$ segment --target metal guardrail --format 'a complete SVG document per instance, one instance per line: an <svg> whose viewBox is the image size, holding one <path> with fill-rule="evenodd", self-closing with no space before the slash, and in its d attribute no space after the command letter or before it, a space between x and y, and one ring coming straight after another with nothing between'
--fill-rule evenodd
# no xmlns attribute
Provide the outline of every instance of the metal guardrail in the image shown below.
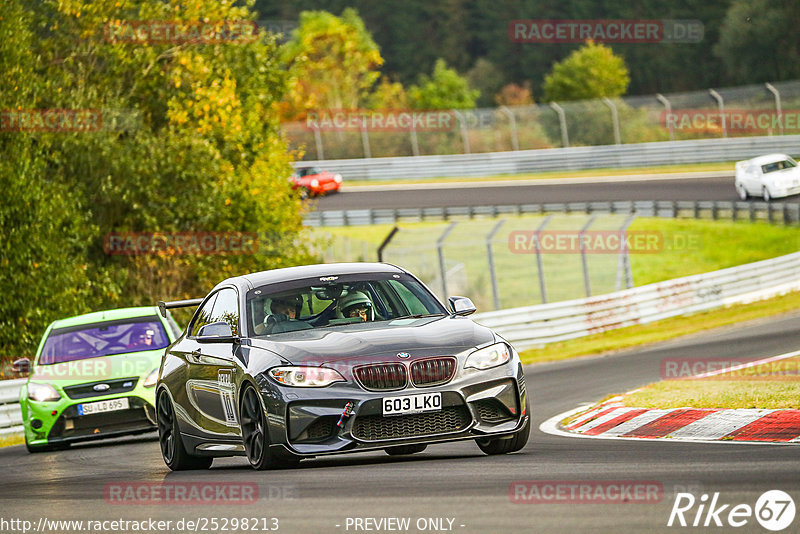
<svg viewBox="0 0 800 534"><path fill-rule="evenodd" d="M406 222L434 221L461 218L494 217L513 215L556 213L597 213L630 214L646 217L687 217L699 219L766 220L772 223L794 224L800 222L800 204L792 203L751 201L747 202L715 201L617 201L605 202L558 203L432 208L414 208L331 210L311 212L304 217L305 226L352 226Z"/></svg>
<svg viewBox="0 0 800 534"><path fill-rule="evenodd" d="M481 313L473 316L476 322L494 329L519 349L535 347L637 324L644 324L662 319L771 297L800 289L800 253L794 253L786 256L702 274L675 279L595 297Z"/></svg>
<svg viewBox="0 0 800 534"><path fill-rule="evenodd" d="M313 166L342 174L346 180L383 180L399 178L420 178L497 175L526 173L557 170L569 170L637 167L742 160L772 152L796 153L800 142L800 135L746 137L641 143L637 144L592 146L450 155L389 157L365 159L343 159L304 161L294 164L300 167Z"/></svg>
<svg viewBox="0 0 800 534"><path fill-rule="evenodd" d="M25 384L27 379L0 380L0 437L6 437L23 433L21 410L20 412L19 398L20 388Z"/></svg>

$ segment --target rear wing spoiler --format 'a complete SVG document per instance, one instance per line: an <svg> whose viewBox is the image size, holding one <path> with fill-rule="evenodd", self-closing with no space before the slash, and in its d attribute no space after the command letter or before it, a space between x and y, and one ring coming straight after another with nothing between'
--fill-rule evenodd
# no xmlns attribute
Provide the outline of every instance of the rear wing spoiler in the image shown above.
<svg viewBox="0 0 800 534"><path fill-rule="evenodd" d="M196 299L192 299L176 301L166 302L162 301L158 301L157 305L160 313L162 317L167 318L167 309L170 309L186 307L197 306L201 304L204 298L198 298Z"/></svg>

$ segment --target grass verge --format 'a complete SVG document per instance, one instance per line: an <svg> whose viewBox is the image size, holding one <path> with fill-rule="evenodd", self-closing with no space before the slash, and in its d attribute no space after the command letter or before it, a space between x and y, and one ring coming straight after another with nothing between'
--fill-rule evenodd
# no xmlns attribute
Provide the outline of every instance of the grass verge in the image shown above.
<svg viewBox="0 0 800 534"><path fill-rule="evenodd" d="M529 363L561 360L574 357L615 352L675 338L737 323L790 312L800 308L800 291L785 295L748 304L714 310L693 315L671 318L643 325L637 325L610 331L564 342L550 344L543 348L523 351L520 355L524 363ZM800 402L800 391L796 390L795 394Z"/></svg>
<svg viewBox="0 0 800 534"><path fill-rule="evenodd" d="M800 409L800 358L795 357L738 371L700 379L681 379L667 380L649 385L625 397L622 402L627 406L646 408L661 408L665 409L686 407L699 408L718 408L741 409L749 408L768 409Z"/></svg>
<svg viewBox="0 0 800 534"><path fill-rule="evenodd" d="M495 175L480 177L470 176L436 177L420 179L401 178L386 180L348 180L345 175L344 189L348 186L389 185L398 184L435 183L444 183L457 181L476 182L487 182L505 180L521 180L567 178L577 178L603 176L623 176L630 175L712 171L733 172L735 162L721 162L719 163L707 163L641 167L620 169L616 168L605 168L564 171L551 171L535 173Z"/></svg>

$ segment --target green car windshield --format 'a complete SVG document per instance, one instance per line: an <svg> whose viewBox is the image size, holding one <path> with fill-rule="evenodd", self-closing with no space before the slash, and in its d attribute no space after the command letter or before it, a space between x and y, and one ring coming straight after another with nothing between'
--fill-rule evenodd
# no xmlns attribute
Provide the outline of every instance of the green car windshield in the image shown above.
<svg viewBox="0 0 800 534"><path fill-rule="evenodd" d="M415 317L446 315L446 310L419 282L406 276L396 275L374 279L359 279L334 283L314 283L290 289L265 286L248 292L249 329L256 335L268 335L314 328L327 328L362 323L369 323Z"/></svg>
<svg viewBox="0 0 800 534"><path fill-rule="evenodd" d="M45 342L38 361L39 365L46 365L116 354L161 349L165 348L169 343L168 337L160 321L156 318L141 317L141 318L119 320L96 323L51 330Z"/></svg>

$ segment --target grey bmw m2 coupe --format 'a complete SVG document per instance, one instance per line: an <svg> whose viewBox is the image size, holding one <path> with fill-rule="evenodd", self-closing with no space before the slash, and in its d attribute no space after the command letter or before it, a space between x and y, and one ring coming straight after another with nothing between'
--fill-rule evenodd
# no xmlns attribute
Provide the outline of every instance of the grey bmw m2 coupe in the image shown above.
<svg viewBox="0 0 800 534"><path fill-rule="evenodd" d="M165 350L157 386L157 419L161 451L168 468L175 470L209 468L214 457L244 455L255 470L289 466L316 456L382 449L391 455L412 454L436 443L472 439L485 454L511 453L524 448L529 436L529 407L521 362L514 348L490 329L465 317L476 310L469 298L450 296L447 309L416 277L399 267L375 262L291 267L230 278L220 283L203 299L158 303L164 315L167 308L198 306L185 332Z"/></svg>

